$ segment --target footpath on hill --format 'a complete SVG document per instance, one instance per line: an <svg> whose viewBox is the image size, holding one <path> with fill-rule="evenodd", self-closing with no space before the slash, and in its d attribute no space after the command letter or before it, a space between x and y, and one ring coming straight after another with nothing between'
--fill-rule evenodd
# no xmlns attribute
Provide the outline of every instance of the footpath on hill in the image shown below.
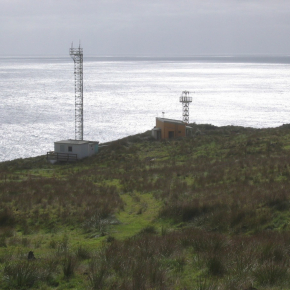
<svg viewBox="0 0 290 290"><path fill-rule="evenodd" d="M218 127L211 125L190 124L195 132L191 137L161 141L153 140L150 131L107 143L98 154L77 162L49 164L44 156L0 162L0 289L212 289L290 289L289 256L290 235L289 230L290 125L284 125L278 128L258 129L232 126Z"/></svg>

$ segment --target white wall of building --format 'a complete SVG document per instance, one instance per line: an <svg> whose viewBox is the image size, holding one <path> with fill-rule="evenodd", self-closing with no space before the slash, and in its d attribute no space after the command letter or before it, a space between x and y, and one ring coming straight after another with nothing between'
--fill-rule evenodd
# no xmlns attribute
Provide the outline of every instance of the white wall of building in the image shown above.
<svg viewBox="0 0 290 290"><path fill-rule="evenodd" d="M81 144L61 143L55 143L55 146L54 151L58 153L62 153L77 154L77 158L80 159L84 158L85 157L90 156L88 153L88 143ZM71 151L68 149L71 148Z"/></svg>
<svg viewBox="0 0 290 290"><path fill-rule="evenodd" d="M95 144L93 143L88 143L88 156L93 156L91 155L95 154Z"/></svg>

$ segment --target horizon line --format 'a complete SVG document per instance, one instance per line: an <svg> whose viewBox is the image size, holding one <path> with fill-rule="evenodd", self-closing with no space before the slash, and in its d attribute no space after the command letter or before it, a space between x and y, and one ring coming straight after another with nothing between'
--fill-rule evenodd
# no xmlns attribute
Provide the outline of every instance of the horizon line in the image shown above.
<svg viewBox="0 0 290 290"><path fill-rule="evenodd" d="M204 54L182 55L176 55L172 54L168 55L151 55L123 54L107 55L89 54L83 56L85 57L89 57L112 58L184 58L207 57L218 57L222 58L245 57L290 57L290 54L264 54L247 53L243 54ZM54 57L69 57L69 55L67 54L12 54L10 55L6 54L2 55L0 54L1 59L2 58L22 58L26 57L33 58L41 57L45 58Z"/></svg>

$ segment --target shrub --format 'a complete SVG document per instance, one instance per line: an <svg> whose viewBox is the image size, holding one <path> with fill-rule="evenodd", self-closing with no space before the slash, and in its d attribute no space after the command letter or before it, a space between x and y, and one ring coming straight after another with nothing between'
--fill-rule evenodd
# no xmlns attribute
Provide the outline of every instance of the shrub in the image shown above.
<svg viewBox="0 0 290 290"><path fill-rule="evenodd" d="M98 289L102 289L102 288L104 285L107 272L106 266L101 263L97 259L96 257L93 257L90 262L89 265L89 273L88 278L89 276L89 281L91 288L95 290Z"/></svg>
<svg viewBox="0 0 290 290"><path fill-rule="evenodd" d="M70 278L74 275L75 270L77 266L77 262L78 262L75 256L70 253L66 253L62 261L62 267L63 273L65 278L69 279Z"/></svg>
<svg viewBox="0 0 290 290"><path fill-rule="evenodd" d="M197 282L197 285L192 289L197 290L213 290L218 289L217 285L216 285L212 282L210 282L206 279L204 278L203 280L200 276Z"/></svg>
<svg viewBox="0 0 290 290"><path fill-rule="evenodd" d="M15 218L13 212L11 208L1 205L0 214L0 226L14 226L15 222Z"/></svg>
<svg viewBox="0 0 290 290"><path fill-rule="evenodd" d="M5 236L1 236L0 239L0 247L7 247L6 238Z"/></svg>
<svg viewBox="0 0 290 290"><path fill-rule="evenodd" d="M17 261L10 261L4 265L4 279L10 289L16 287L32 287L36 280L38 279L39 275L38 268L38 264L34 261L21 260Z"/></svg>
<svg viewBox="0 0 290 290"><path fill-rule="evenodd" d="M216 256L213 256L212 258L211 256L207 262L207 266L209 274L215 276L220 276L224 275L225 271L225 268L220 258Z"/></svg>
<svg viewBox="0 0 290 290"><path fill-rule="evenodd" d="M55 249L56 249L57 245L57 243L53 238L51 241L50 239L49 246L50 248Z"/></svg>
<svg viewBox="0 0 290 290"><path fill-rule="evenodd" d="M108 243L111 243L115 241L115 237L111 236L108 236L106 240Z"/></svg>
<svg viewBox="0 0 290 290"><path fill-rule="evenodd" d="M57 244L57 255L66 255L68 253L69 239L67 235L65 234L64 234L61 240ZM52 244L53 246L53 243Z"/></svg>
<svg viewBox="0 0 290 290"><path fill-rule="evenodd" d="M89 250L80 245L76 250L75 254L78 259L82 260L89 259L91 255L90 254Z"/></svg>
<svg viewBox="0 0 290 290"><path fill-rule="evenodd" d="M144 228L140 231L140 234L157 234L157 231L155 227L153 226L148 226Z"/></svg>
<svg viewBox="0 0 290 290"><path fill-rule="evenodd" d="M58 263L58 259L35 259L29 260L25 259L13 260L11 255L6 257L3 272L4 282L9 289L14 289L18 288L25 289L29 288L39 281L46 282L50 285L57 286L58 283L54 281L53 276L57 271Z"/></svg>
<svg viewBox="0 0 290 290"><path fill-rule="evenodd" d="M285 282L287 281L288 275L287 271L288 267L286 265L282 264L277 264L272 261L270 261L260 266L256 269L253 271L253 275L257 282L261 285L269 285L271 286L276 285L280 285L280 283Z"/></svg>

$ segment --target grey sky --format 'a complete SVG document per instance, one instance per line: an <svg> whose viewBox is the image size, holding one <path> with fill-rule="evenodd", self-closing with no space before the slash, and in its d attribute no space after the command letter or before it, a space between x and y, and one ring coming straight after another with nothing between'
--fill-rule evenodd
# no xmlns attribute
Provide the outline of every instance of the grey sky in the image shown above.
<svg viewBox="0 0 290 290"><path fill-rule="evenodd" d="M77 45L80 38L85 55L109 55L174 56L202 55L279 54L290 54L290 0L142 0L0 0L0 55L67 55L69 47L72 41Z"/></svg>

